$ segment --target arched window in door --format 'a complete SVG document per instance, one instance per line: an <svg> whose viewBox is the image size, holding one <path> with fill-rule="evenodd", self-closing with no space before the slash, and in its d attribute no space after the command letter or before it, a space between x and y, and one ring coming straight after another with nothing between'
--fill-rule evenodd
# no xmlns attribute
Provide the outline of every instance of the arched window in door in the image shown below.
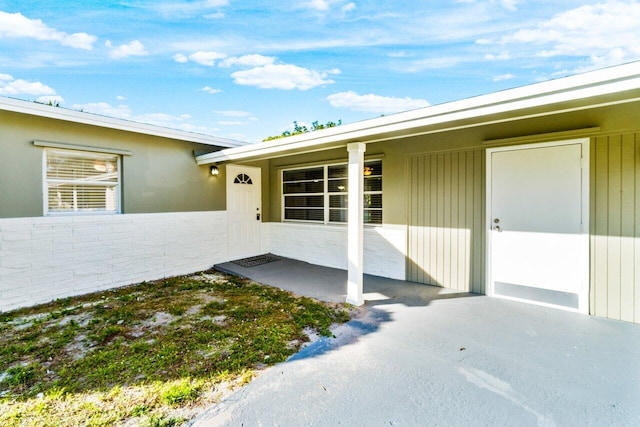
<svg viewBox="0 0 640 427"><path fill-rule="evenodd" d="M237 184L252 184L252 180L251 179L248 175L241 173L242 174L238 174L234 180L234 183Z"/></svg>

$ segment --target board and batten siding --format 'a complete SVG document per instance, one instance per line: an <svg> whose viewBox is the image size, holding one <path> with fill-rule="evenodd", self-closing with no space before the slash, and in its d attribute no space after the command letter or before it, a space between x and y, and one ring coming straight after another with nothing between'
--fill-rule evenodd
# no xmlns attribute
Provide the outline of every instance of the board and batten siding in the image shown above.
<svg viewBox="0 0 640 427"><path fill-rule="evenodd" d="M629 133L625 134L597 137L592 140L591 155L591 253L590 314L632 322L640 323L640 133Z"/></svg>
<svg viewBox="0 0 640 427"><path fill-rule="evenodd" d="M409 187L408 209L407 280L471 292L485 293L485 232L484 228L485 220L485 150L464 151L431 153L406 156Z"/></svg>

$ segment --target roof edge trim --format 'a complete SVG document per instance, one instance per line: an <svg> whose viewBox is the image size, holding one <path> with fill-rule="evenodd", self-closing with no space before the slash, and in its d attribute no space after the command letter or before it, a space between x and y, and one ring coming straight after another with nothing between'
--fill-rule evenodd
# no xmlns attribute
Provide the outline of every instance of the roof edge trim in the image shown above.
<svg viewBox="0 0 640 427"><path fill-rule="evenodd" d="M239 147L249 144L247 142L239 141L165 127L95 114L46 105L28 101L4 97L0 97L0 110L31 115L40 117L60 120L112 129L125 131L160 137L228 148Z"/></svg>
<svg viewBox="0 0 640 427"><path fill-rule="evenodd" d="M640 88L640 61L631 63L533 84L406 112L319 131L241 147L227 149L196 157L199 165L254 157L277 156L281 152L300 149L317 150L320 145L344 141L356 140L363 137L426 126L442 125L457 120L481 119L491 114L522 111L541 106L618 93ZM377 140L364 141L369 144ZM480 120L476 125L484 124Z"/></svg>

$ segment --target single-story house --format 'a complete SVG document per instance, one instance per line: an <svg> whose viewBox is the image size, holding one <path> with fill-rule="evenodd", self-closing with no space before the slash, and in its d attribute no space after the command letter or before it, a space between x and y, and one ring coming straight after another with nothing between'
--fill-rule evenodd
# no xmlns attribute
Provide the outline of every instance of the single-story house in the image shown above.
<svg viewBox="0 0 640 427"><path fill-rule="evenodd" d="M363 303L362 273L514 299L640 324L640 61L495 93L257 144L245 144L9 99L0 99L0 311L76 294L207 268L217 263L267 252L348 271L347 302Z"/></svg>

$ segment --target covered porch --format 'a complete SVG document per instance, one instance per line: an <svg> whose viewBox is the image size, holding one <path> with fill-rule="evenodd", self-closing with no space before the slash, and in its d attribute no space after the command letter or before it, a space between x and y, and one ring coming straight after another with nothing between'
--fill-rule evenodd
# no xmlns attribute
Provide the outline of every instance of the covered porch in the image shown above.
<svg viewBox="0 0 640 427"><path fill-rule="evenodd" d="M256 282L279 288L323 301L339 303L346 301L348 286L348 271L312 264L306 262L283 257L271 256L272 261L260 263L259 257L255 257L259 264L251 266L239 260L222 263L214 266L218 270L250 279ZM406 305L425 305L431 300L478 295L440 287L364 274L363 279L363 300L373 305L379 305L400 303Z"/></svg>

